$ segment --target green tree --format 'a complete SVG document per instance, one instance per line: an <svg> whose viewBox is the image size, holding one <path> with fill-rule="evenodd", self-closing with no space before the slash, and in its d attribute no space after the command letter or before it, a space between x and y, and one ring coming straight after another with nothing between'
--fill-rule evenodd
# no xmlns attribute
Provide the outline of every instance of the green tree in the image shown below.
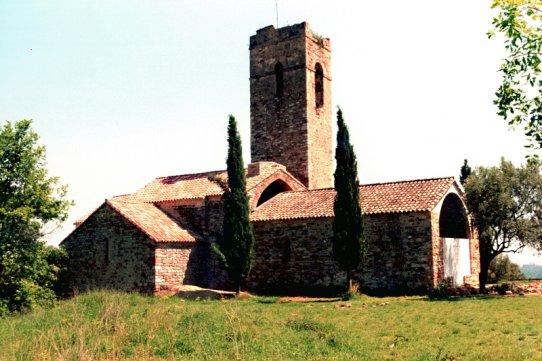
<svg viewBox="0 0 542 361"><path fill-rule="evenodd" d="M516 167L510 162L502 159L499 167L477 167L467 180L465 186L467 204L479 233L481 270L480 275L480 284L481 290L485 290L491 261L497 256L506 252L516 252L525 247L530 246L538 250L542 249L542 177L540 173L540 163L536 160L529 161L527 165L520 167Z"/></svg>
<svg viewBox="0 0 542 361"><path fill-rule="evenodd" d="M336 193L334 202L333 237L333 254L340 266L346 273L348 291L352 290L352 271L358 267L365 257L367 250L367 242L364 235L362 215L360 204L359 185L357 170L357 162L353 147L350 142L348 129L343 119L342 112L339 107L337 114L338 131L337 136L337 143L335 155L336 163L336 169L334 175L334 182Z"/></svg>
<svg viewBox="0 0 542 361"><path fill-rule="evenodd" d="M522 272L518 264L512 262L509 258L507 254L500 254L493 259L490 264L489 271L488 279L496 283L502 280L514 281L517 280L526 279Z"/></svg>
<svg viewBox="0 0 542 361"><path fill-rule="evenodd" d="M209 178L220 185L224 192L222 196L224 214L223 223L223 235L219 244L213 244L213 250L218 256L235 286L236 294L240 292L241 286L245 281L251 269L252 262L254 238L252 226L249 217L249 200L246 190L246 181L243 163L241 140L238 132L235 118L231 115L229 116L228 131L227 184L222 180L215 177Z"/></svg>
<svg viewBox="0 0 542 361"><path fill-rule="evenodd" d="M465 158L463 166L461 167L460 174L460 182L463 186L465 183L467 178L470 176L471 172L471 168L468 164L468 160L466 159Z"/></svg>
<svg viewBox="0 0 542 361"><path fill-rule="evenodd" d="M502 81L496 93L496 97L494 101L498 108L498 115L507 120L509 125L523 127L528 143L527 147L535 149L542 147L542 82L541 76L542 24L542 0L493 0L492 8L498 9L498 13L493 19L493 25L496 31L503 34L506 53L499 70L502 75ZM487 33L490 38L495 35L495 31L491 31Z"/></svg>
<svg viewBox="0 0 542 361"><path fill-rule="evenodd" d="M58 177L47 177L45 148L37 144L39 137L31 128L31 121L23 120L16 123L6 122L0 130L0 312L17 311L51 301L54 297L53 287L59 268L48 262L49 248L39 240L41 235L40 231L46 223L65 220L71 202L65 199L66 186L58 186Z"/></svg>

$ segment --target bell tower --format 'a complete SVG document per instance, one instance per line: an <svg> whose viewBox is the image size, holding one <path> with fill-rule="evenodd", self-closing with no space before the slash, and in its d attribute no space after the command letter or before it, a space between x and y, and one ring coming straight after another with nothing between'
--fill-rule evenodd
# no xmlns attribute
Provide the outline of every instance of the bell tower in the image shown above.
<svg viewBox="0 0 542 361"><path fill-rule="evenodd" d="M296 177L310 189L333 187L333 149L331 98L330 40L312 32L307 22L276 29L272 25L259 30L250 38L250 93L251 115L251 162L272 161L285 165L288 171Z"/></svg>

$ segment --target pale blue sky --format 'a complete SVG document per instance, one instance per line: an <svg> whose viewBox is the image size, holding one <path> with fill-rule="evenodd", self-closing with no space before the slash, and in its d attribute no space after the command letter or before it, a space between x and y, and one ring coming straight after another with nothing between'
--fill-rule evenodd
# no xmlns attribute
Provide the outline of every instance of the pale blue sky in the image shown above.
<svg viewBox="0 0 542 361"><path fill-rule="evenodd" d="M113 195L133 192L155 177L225 168L227 114L234 114L238 120L244 146L245 162L249 162L249 37L258 29L276 23L275 0L210 1L150 0L71 1L67 0L0 0L0 120L34 119L34 127L47 149L49 171L70 186L69 197L76 202L66 226L49 237L56 244L73 229L71 223ZM499 81L497 70L503 51L499 40L488 40L485 34L491 27L490 1L457 0L452 2L425 0L372 2L356 1L278 1L280 27L308 20L314 31L332 40L333 103L342 107L358 157L361 183L457 175L464 157L473 165L496 165L502 155L518 164L524 160L523 136L508 131L506 124L496 116L492 98Z"/></svg>

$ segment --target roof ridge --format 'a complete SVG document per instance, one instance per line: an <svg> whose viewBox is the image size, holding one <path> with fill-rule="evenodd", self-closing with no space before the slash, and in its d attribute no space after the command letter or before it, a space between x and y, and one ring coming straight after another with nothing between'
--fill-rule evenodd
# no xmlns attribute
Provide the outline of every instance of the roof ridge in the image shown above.
<svg viewBox="0 0 542 361"><path fill-rule="evenodd" d="M202 176L207 175L213 173L222 173L228 171L225 169L223 170L218 170L202 172L193 173L181 174L173 175L161 176L154 178L155 180L169 178L174 177L178 177L197 176Z"/></svg>
<svg viewBox="0 0 542 361"><path fill-rule="evenodd" d="M450 177L445 177L425 178L409 180L374 183L362 184L358 185L361 187L367 187L384 185L397 184L413 183L420 182L424 182L444 180L455 180L455 177L449 176ZM293 193L310 192L333 191L336 189L333 187L328 187L326 188L309 189L301 190L296 190L281 192L281 193Z"/></svg>
<svg viewBox="0 0 542 361"><path fill-rule="evenodd" d="M422 182L436 181L443 180L455 180L455 176L448 176L446 177L422 178L407 180L394 181L386 182L380 182L374 183L360 184L360 186L366 186L364 187L371 186L381 185L394 184L398 184Z"/></svg>

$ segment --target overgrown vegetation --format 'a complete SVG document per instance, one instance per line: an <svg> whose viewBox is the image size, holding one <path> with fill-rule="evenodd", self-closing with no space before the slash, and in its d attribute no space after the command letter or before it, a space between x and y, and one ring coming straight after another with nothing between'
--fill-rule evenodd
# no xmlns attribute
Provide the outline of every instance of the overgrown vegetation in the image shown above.
<svg viewBox="0 0 542 361"><path fill-rule="evenodd" d="M420 297L374 298L363 296L348 302L285 303L275 300L255 298L246 300L214 301L188 301L177 298L144 297L139 295L110 292L95 292L60 302L52 309L39 309L28 314L0 319L0 347L2 360L103 360L123 359L146 360L178 359L189 360L376 360L397 359L420 360L452 359L471 360L522 360L539 358L542 339L542 310L539 296L462 298L454 300L433 301Z"/></svg>
<svg viewBox="0 0 542 361"><path fill-rule="evenodd" d="M28 310L40 305L50 304L56 298L54 290L60 290L56 284L58 276L62 269L65 258L61 250L46 245L40 241L41 231L46 223L65 221L70 202L65 199L66 187L58 185L58 178L48 176L46 166L45 148L37 143L39 136L32 130L30 119L12 123L7 121L0 130L0 315L10 312Z"/></svg>

